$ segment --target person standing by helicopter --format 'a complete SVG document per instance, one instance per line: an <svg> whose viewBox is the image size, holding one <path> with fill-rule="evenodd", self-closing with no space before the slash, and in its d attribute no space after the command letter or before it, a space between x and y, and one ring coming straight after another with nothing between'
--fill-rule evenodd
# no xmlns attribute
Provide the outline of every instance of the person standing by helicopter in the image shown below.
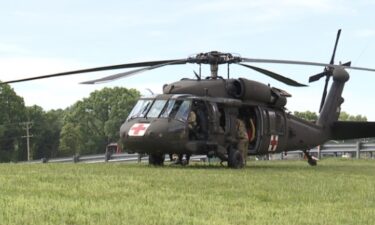
<svg viewBox="0 0 375 225"><path fill-rule="evenodd" d="M192 110L191 110L188 117L188 124L189 130L191 130L195 129L197 125L196 118L196 113Z"/></svg>
<svg viewBox="0 0 375 225"><path fill-rule="evenodd" d="M189 139L196 139L197 137L196 138L197 121L196 114L194 110L196 110L197 109L192 109L189 114L188 119L189 135ZM185 154L186 163L188 166L190 158L191 154L190 153L186 153L188 154ZM181 160L182 162L182 158L181 156Z"/></svg>
<svg viewBox="0 0 375 225"><path fill-rule="evenodd" d="M188 119L189 138L190 140L197 139L197 128L196 113L193 111L197 109L192 109L189 114ZM175 164L188 165L189 163L190 158L191 154L187 153L186 155L185 153L185 163L183 160L183 155L181 152L178 156L177 160L175 163ZM172 159L171 160L172 162Z"/></svg>
<svg viewBox="0 0 375 225"><path fill-rule="evenodd" d="M236 134L238 142L237 143L237 149L240 151L243 158L243 165L246 165L246 161L247 157L249 140L248 141L248 136L245 124L242 119L238 118L236 120L236 128L237 134Z"/></svg>

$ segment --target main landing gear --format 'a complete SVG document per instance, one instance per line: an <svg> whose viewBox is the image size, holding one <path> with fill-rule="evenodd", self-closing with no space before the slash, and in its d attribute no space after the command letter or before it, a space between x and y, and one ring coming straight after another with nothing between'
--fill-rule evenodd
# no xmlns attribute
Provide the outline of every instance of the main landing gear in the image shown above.
<svg viewBox="0 0 375 225"><path fill-rule="evenodd" d="M309 165L312 166L316 166L317 164L318 159L315 157L310 155L310 153L306 150L302 151L304 152L304 156L307 160Z"/></svg>
<svg viewBox="0 0 375 225"><path fill-rule="evenodd" d="M164 154L157 153L153 153L149 155L149 164L151 165L158 166L162 166L164 164L164 160L165 158Z"/></svg>
<svg viewBox="0 0 375 225"><path fill-rule="evenodd" d="M243 157L241 153L238 149L232 148L229 150L228 159L228 167L235 169L239 169L244 167L244 161Z"/></svg>

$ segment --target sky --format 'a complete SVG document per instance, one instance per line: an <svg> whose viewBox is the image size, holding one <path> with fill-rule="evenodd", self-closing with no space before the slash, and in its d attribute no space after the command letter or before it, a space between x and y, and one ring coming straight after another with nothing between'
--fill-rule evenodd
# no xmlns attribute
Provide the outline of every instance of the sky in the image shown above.
<svg viewBox="0 0 375 225"><path fill-rule="evenodd" d="M271 0L259 1L237 0L187 0L183 1L141 0L134 1L118 0L95 1L91 0L66 0L56 1L38 0L10 1L0 0L0 80L4 81L71 70L110 65L152 60L181 59L197 53L215 50L239 54L243 57L310 61L326 63L330 61L337 30L341 28L342 32L336 55L336 63L352 61L352 66L375 67L375 24L375 0L346 1L342 0ZM28 106L36 104L47 110L65 108L86 97L93 91L108 87L120 86L138 89L144 96L149 94L146 89L150 89L155 93L161 93L163 84L170 83L185 77L194 78L194 71L198 71L198 65L179 65L165 67L107 83L95 85L81 85L80 82L122 72L118 70L101 72L13 84L11 86L25 101ZM375 72L349 71L351 77L344 90L342 110L352 114L366 115L369 120L375 121L375 95L373 91L375 83ZM325 79L303 88L290 87L256 72L232 64L231 69L232 78L243 77L265 83L288 91L293 97L288 99L287 109L291 111L318 111ZM322 71L322 67L260 64L253 64L279 73L303 83L308 83L308 77ZM201 69L205 75L209 75L209 67L205 66ZM226 67L219 69L219 74L226 76Z"/></svg>

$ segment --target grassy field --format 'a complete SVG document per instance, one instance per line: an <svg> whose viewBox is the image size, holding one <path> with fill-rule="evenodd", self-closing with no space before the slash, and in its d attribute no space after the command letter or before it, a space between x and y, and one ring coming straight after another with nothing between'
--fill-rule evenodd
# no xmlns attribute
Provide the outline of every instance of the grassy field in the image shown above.
<svg viewBox="0 0 375 225"><path fill-rule="evenodd" d="M192 165L187 167L165 166L161 168L153 167L143 164L36 164L32 165L20 164L0 164L0 224L70 224L143 224L296 224L375 224L375 161L330 159L320 161L318 167L311 167L302 161L252 161L244 170L234 170L216 165Z"/></svg>

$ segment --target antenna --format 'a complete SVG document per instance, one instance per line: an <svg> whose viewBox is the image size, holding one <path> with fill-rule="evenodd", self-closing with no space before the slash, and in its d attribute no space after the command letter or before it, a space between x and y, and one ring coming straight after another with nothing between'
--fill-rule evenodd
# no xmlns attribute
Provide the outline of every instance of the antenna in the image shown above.
<svg viewBox="0 0 375 225"><path fill-rule="evenodd" d="M153 91L149 88L147 88L145 89L151 93L151 95L155 95Z"/></svg>

